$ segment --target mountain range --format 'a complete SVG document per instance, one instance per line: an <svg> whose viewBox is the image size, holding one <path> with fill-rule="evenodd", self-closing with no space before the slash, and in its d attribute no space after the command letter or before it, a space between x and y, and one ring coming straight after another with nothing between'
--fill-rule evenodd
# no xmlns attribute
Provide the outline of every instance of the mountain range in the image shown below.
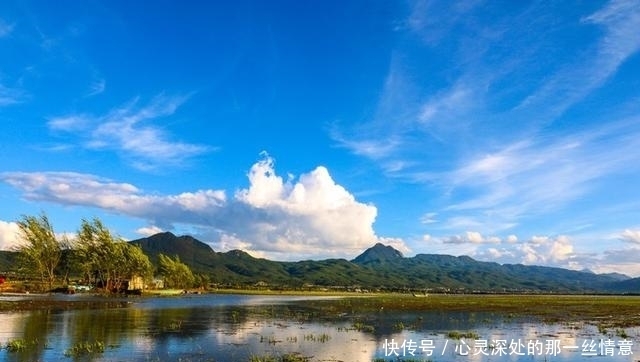
<svg viewBox="0 0 640 362"><path fill-rule="evenodd" d="M209 245L190 236L176 236L168 231L129 242L140 247L154 265L158 266L158 254L177 256L197 274L207 275L211 282L221 287L264 287L272 289L317 289L446 292L535 293L614 293L631 294L640 293L640 278L631 278L619 273L597 274L588 270L576 271L562 268L477 261L468 256L457 256L434 254L419 254L412 257L404 257L400 251L379 243L369 248L352 260L340 259L310 260L291 262L274 261L254 257L243 251L216 252ZM11 270L17 261L15 252L0 251L0 273Z"/></svg>
<svg viewBox="0 0 640 362"><path fill-rule="evenodd" d="M477 261L470 257L433 254L421 254L411 257L404 257L400 251L379 243L371 247L352 260L341 259L311 260L292 262L282 262L253 257L244 251L215 252L209 245L189 236L177 236L167 232L131 241L132 244L139 245L156 266L158 254L176 255L196 273L209 275L212 282L222 286L232 286L267 285L273 288L307 288L314 287L380 290L424 290L448 292L557 292L580 293L640 293L640 278L632 278L619 273L597 274L587 270L579 271L550 267Z"/></svg>

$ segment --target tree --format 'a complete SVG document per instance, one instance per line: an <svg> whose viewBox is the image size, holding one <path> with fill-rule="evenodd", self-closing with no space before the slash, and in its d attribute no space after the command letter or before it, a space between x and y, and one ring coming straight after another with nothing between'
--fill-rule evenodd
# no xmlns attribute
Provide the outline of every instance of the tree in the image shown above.
<svg viewBox="0 0 640 362"><path fill-rule="evenodd" d="M78 234L76 245L76 256L82 272L88 279L110 291L119 291L124 281L134 276L150 277L153 269L150 261L140 248L125 242L121 239L113 236L100 220L96 218L91 221L83 219Z"/></svg>
<svg viewBox="0 0 640 362"><path fill-rule="evenodd" d="M122 263L121 272L125 279L135 276L139 276L146 280L152 279L153 273L153 266L148 257L143 251L141 247L124 242L116 244L123 248L122 253L123 258Z"/></svg>
<svg viewBox="0 0 640 362"><path fill-rule="evenodd" d="M60 261L62 252L61 244L57 239L47 216L44 213L39 216L23 216L21 220L17 222L19 229L19 236L23 243L17 247L20 258L20 266L29 272L39 276L43 284L46 282L48 286L48 290L52 290L56 277L55 270Z"/></svg>
<svg viewBox="0 0 640 362"><path fill-rule="evenodd" d="M190 287L195 283L195 278L192 272L188 266L180 261L179 257L176 255L173 259L163 254L158 254L159 262L159 273L163 276L165 287L174 288L185 288Z"/></svg>

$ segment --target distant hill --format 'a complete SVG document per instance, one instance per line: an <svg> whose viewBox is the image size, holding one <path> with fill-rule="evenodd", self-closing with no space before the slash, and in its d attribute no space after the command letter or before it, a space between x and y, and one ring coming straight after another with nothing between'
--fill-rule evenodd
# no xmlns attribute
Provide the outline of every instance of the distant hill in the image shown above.
<svg viewBox="0 0 640 362"><path fill-rule="evenodd" d="M617 293L640 293L640 278L630 278L618 281L610 285L608 289L612 292Z"/></svg>
<svg viewBox="0 0 640 362"><path fill-rule="evenodd" d="M478 261L466 256L421 254L408 258L392 247L378 243L350 261L343 259L330 259L317 261L279 262L256 258L238 249L223 253L214 251L209 245L189 236L176 236L171 233L162 233L130 242L139 245L157 266L157 254L177 255L196 272L210 275L214 282L231 286L252 285L258 283L272 287L299 287L312 285L326 287L344 287L393 290L424 290L458 292L560 292L577 293L600 292L634 293L640 291L640 279L631 279L621 274L595 274L589 271L576 271L559 268L513 264L502 264Z"/></svg>
<svg viewBox="0 0 640 362"><path fill-rule="evenodd" d="M231 285L253 283L267 280L284 284L289 282L289 276L282 263L261 259L254 258L244 251L234 250L225 253L215 252L209 245L189 236L176 236L168 231L145 238L130 241L130 243L141 247L144 253L148 255L154 265L158 266L158 257L160 253L170 256L177 256L195 272L209 275L212 281Z"/></svg>
<svg viewBox="0 0 640 362"><path fill-rule="evenodd" d="M211 281L223 286L240 287L263 285L273 288L308 288L315 287L384 290L447 292L508 292L605 293L640 293L640 278L631 278L620 273L597 274L589 270L577 271L559 268L478 261L470 257L432 254L421 254L411 257L404 257L400 251L379 243L369 248L350 261L344 259L308 260L293 262L278 262L254 257L243 251L216 252L209 245L190 236L179 236L166 232L129 242L140 247L157 268L159 254L177 256L196 273L208 275ZM0 273L8 272L15 268L17 261L17 253L9 251L0 251Z"/></svg>
<svg viewBox="0 0 640 362"><path fill-rule="evenodd" d="M380 243L377 243L372 247L366 250L361 254L351 261L357 264L364 265L371 265L375 264L377 265L391 263L404 259L402 253L390 246L386 246Z"/></svg>
<svg viewBox="0 0 640 362"><path fill-rule="evenodd" d="M158 265L158 255L161 253L172 257L178 255L181 261L187 264L195 271L211 272L211 266L217 265L218 256L210 246L190 236L182 236L178 237L169 232L164 232L145 238L134 240L129 243L139 246L147 254L154 265Z"/></svg>

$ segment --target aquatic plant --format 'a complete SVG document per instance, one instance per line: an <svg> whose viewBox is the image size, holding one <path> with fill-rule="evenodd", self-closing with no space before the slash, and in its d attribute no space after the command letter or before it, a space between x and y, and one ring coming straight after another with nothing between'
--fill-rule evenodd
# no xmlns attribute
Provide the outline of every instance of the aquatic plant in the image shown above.
<svg viewBox="0 0 640 362"><path fill-rule="evenodd" d="M469 332L468 332L451 331L447 333L447 337L452 339L456 339L457 340L465 338L466 339L478 339L479 335L477 333L469 331Z"/></svg>
<svg viewBox="0 0 640 362"><path fill-rule="evenodd" d="M280 340L276 340L275 336L271 335L266 338L265 337L261 335L260 338L260 343L265 343L265 342L269 344L274 344L274 345L279 342L283 342Z"/></svg>
<svg viewBox="0 0 640 362"><path fill-rule="evenodd" d="M178 320L174 320L169 323L167 327L167 330L173 331L180 330L182 326L182 321Z"/></svg>
<svg viewBox="0 0 640 362"><path fill-rule="evenodd" d="M619 338L627 339L629 336L624 329L617 329L616 332L616 336L621 337Z"/></svg>
<svg viewBox="0 0 640 362"><path fill-rule="evenodd" d="M234 323L240 322L239 321L240 313L238 311L234 310L231 313L231 318Z"/></svg>
<svg viewBox="0 0 640 362"><path fill-rule="evenodd" d="M22 351L26 349L28 344L27 343L24 339L16 339L8 342L6 348L9 352L15 352Z"/></svg>
<svg viewBox="0 0 640 362"><path fill-rule="evenodd" d="M356 331L362 332L366 332L373 333L375 329L376 328L372 325L369 325L359 321L355 322L354 322L352 326Z"/></svg>
<svg viewBox="0 0 640 362"><path fill-rule="evenodd" d="M105 345L104 342L98 341L90 342L86 341L84 342L79 342L74 345L65 351L65 356L70 357L77 357L82 355L99 353L103 353L105 349Z"/></svg>
<svg viewBox="0 0 640 362"><path fill-rule="evenodd" d="M252 356L249 358L249 362L306 362L310 361L310 357L303 356L302 354L294 352L295 353L290 353L279 356L270 355L262 356Z"/></svg>
<svg viewBox="0 0 640 362"><path fill-rule="evenodd" d="M278 362L278 361L277 357L269 355L270 356L250 356L249 361L250 362Z"/></svg>
<svg viewBox="0 0 640 362"><path fill-rule="evenodd" d="M304 336L304 340L307 341L317 341L323 343L324 343L330 340L331 338L331 336L325 333L324 333L317 336L313 334L308 334Z"/></svg>
<svg viewBox="0 0 640 362"><path fill-rule="evenodd" d="M598 331L600 334L607 335L608 333L607 329L606 328L603 324L598 324Z"/></svg>

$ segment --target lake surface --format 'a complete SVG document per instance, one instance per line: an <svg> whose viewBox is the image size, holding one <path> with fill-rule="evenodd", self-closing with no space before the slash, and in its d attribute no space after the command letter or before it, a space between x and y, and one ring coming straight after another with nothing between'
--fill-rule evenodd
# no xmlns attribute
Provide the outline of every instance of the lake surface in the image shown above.
<svg viewBox="0 0 640 362"><path fill-rule="evenodd" d="M511 318L503 314L463 312L397 312L381 311L365 314L320 313L308 304L309 300L325 297L220 295L190 295L181 297L132 298L125 308L12 312L0 314L0 343L4 347L11 341L22 338L29 346L25 350L13 352L5 348L0 351L0 360L13 361L248 361L253 357L278 356L296 353L309 357L311 361L396 361L401 360L424 361L590 361L595 362L640 361L640 328L625 328L625 338L613 333L601 334L595 326L582 323L562 324L545 324L532 320ZM83 343L104 342L104 353L69 353L73 347ZM87 295L55 296L55 298L94 298ZM458 332L473 332L459 338ZM21 298L4 296L0 299Z"/></svg>

